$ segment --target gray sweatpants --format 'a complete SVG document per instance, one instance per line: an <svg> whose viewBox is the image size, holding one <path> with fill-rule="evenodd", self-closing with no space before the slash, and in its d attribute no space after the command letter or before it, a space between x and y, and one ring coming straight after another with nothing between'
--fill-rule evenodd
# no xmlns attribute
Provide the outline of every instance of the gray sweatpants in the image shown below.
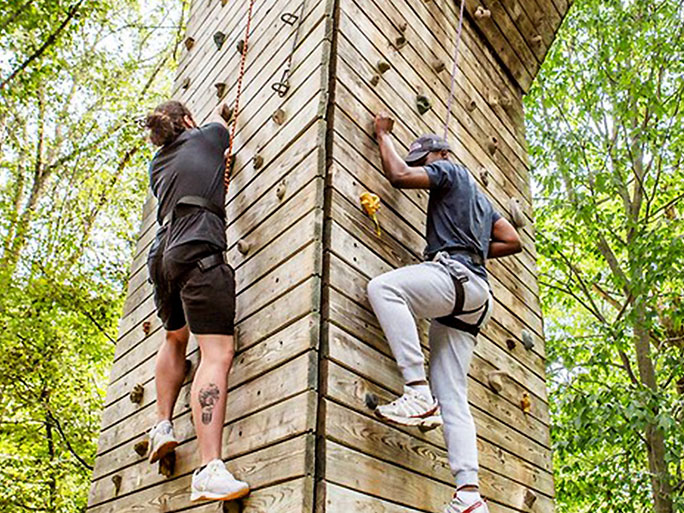
<svg viewBox="0 0 684 513"><path fill-rule="evenodd" d="M426 379L424 359L420 344L415 318L433 319L449 315L453 312L456 293L452 275L468 277L464 284L465 300L463 311L480 310L458 317L465 322L475 324L483 314L482 306L486 304L487 311L482 326L490 319L493 301L487 282L473 273L459 261L450 258L447 253L439 253L435 260L394 270L372 279L368 286L368 297L383 330L406 383ZM478 484L478 463L475 426L468 403L467 388L467 376L477 337L466 332L445 326L436 320L432 320L429 333L430 353L430 382L432 391L440 405L444 424L444 433L451 470L455 477L457 487Z"/></svg>

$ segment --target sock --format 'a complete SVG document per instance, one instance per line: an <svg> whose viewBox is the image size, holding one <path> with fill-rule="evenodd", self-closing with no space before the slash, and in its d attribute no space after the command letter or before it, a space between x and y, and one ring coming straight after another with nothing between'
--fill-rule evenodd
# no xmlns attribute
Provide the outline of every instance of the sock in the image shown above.
<svg viewBox="0 0 684 513"><path fill-rule="evenodd" d="M410 388L424 397L430 401L432 401L433 400L431 392L429 385L417 384L419 385L406 385Z"/></svg>
<svg viewBox="0 0 684 513"><path fill-rule="evenodd" d="M465 504L469 506L482 499L480 495L479 491L472 491L459 490L457 493L457 497Z"/></svg>

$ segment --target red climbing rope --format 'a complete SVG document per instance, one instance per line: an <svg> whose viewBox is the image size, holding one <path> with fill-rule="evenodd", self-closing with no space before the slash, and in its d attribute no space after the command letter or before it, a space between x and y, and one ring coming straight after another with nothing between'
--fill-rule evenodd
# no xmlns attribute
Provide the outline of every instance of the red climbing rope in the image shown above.
<svg viewBox="0 0 684 513"><path fill-rule="evenodd" d="M450 92L448 101L447 112L444 129L444 139L448 139L448 129L451 115L453 98L455 86L455 82L460 45L462 33L462 28L464 13L465 0L461 0L460 14L455 49L454 53L451 80Z"/></svg>
<svg viewBox="0 0 684 513"><path fill-rule="evenodd" d="M246 57L248 51L250 30L253 8L255 0L250 0L247 22L240 64L239 76L238 76L236 96L233 111L233 123L231 129L228 153L226 157L226 165L224 179L225 190L228 191L231 177L231 168L233 157L233 148L236 131L239 112L239 104L242 88L243 77L244 79Z"/></svg>

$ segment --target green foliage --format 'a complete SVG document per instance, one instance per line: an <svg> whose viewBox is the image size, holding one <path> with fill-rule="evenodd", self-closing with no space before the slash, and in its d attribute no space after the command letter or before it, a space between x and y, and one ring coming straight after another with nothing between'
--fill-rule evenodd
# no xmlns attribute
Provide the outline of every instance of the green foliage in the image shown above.
<svg viewBox="0 0 684 513"><path fill-rule="evenodd" d="M684 506L684 478L681 455L684 451L684 398L676 383L684 383L684 312L682 308L684 241L682 214L684 127L684 10L682 3L615 0L579 0L574 4L526 102L529 136L538 197L536 207L543 298L549 350L549 375L559 506L563 512L668 511Z"/></svg>
<svg viewBox="0 0 684 513"><path fill-rule="evenodd" d="M99 428L99 420L125 289L127 273L146 189L146 163L151 153L136 120L168 93L185 2L93 1L20 2L7 5L0 16L0 253L0 431L0 513L24 511L67 512L84 511Z"/></svg>

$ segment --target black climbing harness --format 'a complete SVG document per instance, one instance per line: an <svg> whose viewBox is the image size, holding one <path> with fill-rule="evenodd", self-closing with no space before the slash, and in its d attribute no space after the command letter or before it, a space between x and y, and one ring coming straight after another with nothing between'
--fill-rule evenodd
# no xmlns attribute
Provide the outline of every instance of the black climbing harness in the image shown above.
<svg viewBox="0 0 684 513"><path fill-rule="evenodd" d="M469 277L463 273L457 273L450 269L450 275L453 281L455 290L455 298L454 307L450 315L434 319L446 326L477 336L487 316L490 306L490 298L477 308L469 310L464 310L465 300L465 292L464 283L469 282ZM478 254L468 251L450 251L450 256L457 254L462 254L468 256L476 264L483 265L484 259ZM471 315L482 312L475 324L466 322L460 318L464 315Z"/></svg>

